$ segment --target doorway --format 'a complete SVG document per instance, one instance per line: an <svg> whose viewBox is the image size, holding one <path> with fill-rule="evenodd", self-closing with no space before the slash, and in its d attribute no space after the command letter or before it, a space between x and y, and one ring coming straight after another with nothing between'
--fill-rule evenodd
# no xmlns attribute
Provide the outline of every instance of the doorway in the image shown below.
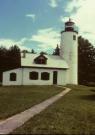
<svg viewBox="0 0 95 135"><path fill-rule="evenodd" d="M57 71L53 71L53 84L57 84L57 73L58 75Z"/></svg>

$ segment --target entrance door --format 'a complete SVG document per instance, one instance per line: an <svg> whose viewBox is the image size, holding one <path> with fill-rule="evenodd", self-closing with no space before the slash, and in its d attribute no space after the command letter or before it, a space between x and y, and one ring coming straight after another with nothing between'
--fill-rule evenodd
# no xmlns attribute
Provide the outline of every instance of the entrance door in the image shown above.
<svg viewBox="0 0 95 135"><path fill-rule="evenodd" d="M57 84L57 71L53 71L53 84Z"/></svg>

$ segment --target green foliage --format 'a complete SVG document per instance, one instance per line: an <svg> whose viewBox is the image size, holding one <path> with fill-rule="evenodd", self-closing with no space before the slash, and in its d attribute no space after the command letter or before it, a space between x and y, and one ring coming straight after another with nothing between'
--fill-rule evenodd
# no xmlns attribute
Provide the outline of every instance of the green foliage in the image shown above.
<svg viewBox="0 0 95 135"><path fill-rule="evenodd" d="M20 55L20 48L19 50L18 46L14 45L15 46L12 46L8 49L5 48L1 46L0 49L0 81L2 81L2 74L4 71L16 68L20 67L21 62Z"/></svg>
<svg viewBox="0 0 95 135"><path fill-rule="evenodd" d="M27 50L22 50L23 53L29 53L29 51Z"/></svg>
<svg viewBox="0 0 95 135"><path fill-rule="evenodd" d="M19 113L25 110L26 109L28 109L34 105L39 103L44 100L47 99L52 96L62 91L63 89L64 88L60 88L53 86L13 86L9 87L0 87L0 119L4 119L13 115L17 113Z"/></svg>
<svg viewBox="0 0 95 135"><path fill-rule="evenodd" d="M41 50L40 55L47 55L47 52L42 51Z"/></svg>
<svg viewBox="0 0 95 135"><path fill-rule="evenodd" d="M79 84L85 84L83 85L93 84L91 83L95 82L95 49L91 43L89 43L89 41L85 39L80 36L78 39L78 45L79 43L78 50L78 73L79 79L78 77ZM20 67L21 65L20 50L18 46L15 45L13 46L8 49L5 48L1 46L0 49L0 81L2 81L2 74L4 71ZM60 53L60 49L58 45L57 45L56 49L54 51L53 55L59 55ZM27 50L23 50L22 52L29 53ZM31 53L35 53L35 52L32 48ZM46 52L42 52L40 53L47 54Z"/></svg>
<svg viewBox="0 0 95 135"><path fill-rule="evenodd" d="M32 118L27 122L19 128L12 132L14 133L11 134L35 134L46 135L46 134L50 135L54 135L58 134L63 135L94 135L95 133L95 94L91 91L92 89L95 90L95 86L94 88L90 87L82 86L69 85L72 89L68 94L63 97L58 101L53 104L43 111L38 115L37 115Z"/></svg>
<svg viewBox="0 0 95 135"><path fill-rule="evenodd" d="M78 50L78 80L79 84L89 85L91 84L95 85L95 84L92 83L95 82L95 49L91 43L86 39L85 39L80 36L78 39L78 45L79 43ZM57 46L54 51L53 54L54 55L59 55L60 53L60 49L58 45Z"/></svg>
<svg viewBox="0 0 95 135"><path fill-rule="evenodd" d="M31 51L31 53L35 54L36 53L33 48Z"/></svg>
<svg viewBox="0 0 95 135"><path fill-rule="evenodd" d="M95 49L89 41L84 39L81 37L79 37L78 44L79 42L78 51L78 72L79 80L79 84L83 84L85 85L89 83L90 82L95 82Z"/></svg>
<svg viewBox="0 0 95 135"><path fill-rule="evenodd" d="M57 43L57 46L54 51L53 54L54 55L60 55L60 49Z"/></svg>

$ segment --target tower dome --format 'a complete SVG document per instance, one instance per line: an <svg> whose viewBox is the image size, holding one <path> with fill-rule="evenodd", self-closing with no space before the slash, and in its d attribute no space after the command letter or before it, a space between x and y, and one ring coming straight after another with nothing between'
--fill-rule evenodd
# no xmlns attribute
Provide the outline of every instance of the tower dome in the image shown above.
<svg viewBox="0 0 95 135"><path fill-rule="evenodd" d="M65 31L69 32L72 31L70 32L74 32L78 33L77 28L74 22L69 18L70 19L66 22L65 23L65 27L64 31L61 32L67 32Z"/></svg>

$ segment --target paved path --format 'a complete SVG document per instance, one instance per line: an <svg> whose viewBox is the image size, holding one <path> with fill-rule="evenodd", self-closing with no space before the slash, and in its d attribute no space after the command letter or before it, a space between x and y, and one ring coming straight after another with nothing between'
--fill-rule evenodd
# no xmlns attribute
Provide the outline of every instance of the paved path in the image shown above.
<svg viewBox="0 0 95 135"><path fill-rule="evenodd" d="M22 125L31 118L39 113L45 109L50 105L52 104L63 96L71 90L72 89L66 88L67 89L58 94L46 100L41 103L34 106L26 110L25 111L15 115L5 120L0 122L0 134L8 134L14 130Z"/></svg>

